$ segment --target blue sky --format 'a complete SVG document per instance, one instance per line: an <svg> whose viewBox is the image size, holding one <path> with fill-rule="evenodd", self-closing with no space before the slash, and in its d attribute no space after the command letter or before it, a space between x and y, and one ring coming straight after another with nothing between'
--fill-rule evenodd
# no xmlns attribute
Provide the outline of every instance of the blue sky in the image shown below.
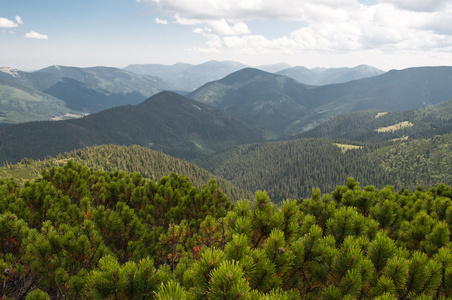
<svg viewBox="0 0 452 300"><path fill-rule="evenodd" d="M182 62L196 64L211 60L232 60L253 66L285 62L293 66L320 67L351 67L361 64L368 64L385 70L430 65L452 65L452 4L450 0L235 0L25 0L0 0L0 65L26 70L33 70L56 64L61 65L86 67L100 65L118 67L124 67L130 64L151 63L171 64Z"/></svg>

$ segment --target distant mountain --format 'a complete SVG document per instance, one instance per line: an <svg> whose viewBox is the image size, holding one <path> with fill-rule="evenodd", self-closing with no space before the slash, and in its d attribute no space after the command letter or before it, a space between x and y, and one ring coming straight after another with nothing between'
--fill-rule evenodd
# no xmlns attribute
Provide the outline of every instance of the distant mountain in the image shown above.
<svg viewBox="0 0 452 300"><path fill-rule="evenodd" d="M420 67L398 71L394 70L380 75L344 83L322 86L309 86L284 76L247 68L229 75L218 81L211 82L194 91L187 96L212 106L224 109L234 115L241 117L249 123L259 126L265 130L268 138L282 138L308 130L327 120L344 113L366 110L393 111L413 109L432 105L452 99L452 67Z"/></svg>
<svg viewBox="0 0 452 300"><path fill-rule="evenodd" d="M117 107L77 119L54 122L35 122L17 125L7 128L0 129L0 161L18 162L25 157L32 159L41 159L49 155L53 155L92 145L100 144L139 145L163 152L179 158L190 159L235 145L240 144L259 142L263 140L262 133L251 127L241 120L224 112L171 92L161 92L138 105Z"/></svg>
<svg viewBox="0 0 452 300"><path fill-rule="evenodd" d="M379 69L366 65L360 65L353 68L319 68L309 69L305 67L300 67L300 66L289 68L276 72L276 74L290 77L302 83L313 85L325 85L330 84L343 83L354 80L371 77L383 74L385 72Z"/></svg>
<svg viewBox="0 0 452 300"><path fill-rule="evenodd" d="M187 96L212 106L224 109L232 114L244 119L251 124L254 124L264 129L268 138L272 138L284 131L288 125L287 122L291 120L297 120L300 116L304 116L315 106L314 99L311 99L310 92L311 87L304 85L290 78L265 72L257 69L250 68L246 68L227 76L221 80L208 83L200 88L189 94Z"/></svg>
<svg viewBox="0 0 452 300"><path fill-rule="evenodd" d="M140 75L115 68L103 67L82 68L58 66L53 66L34 72L26 72L5 68L0 73L0 78L13 83L20 84L31 89L37 90L63 100L68 108L74 110L85 113L92 113L120 105L135 104L140 103L149 97L163 90L174 89L174 86L162 79L150 76Z"/></svg>
<svg viewBox="0 0 452 300"><path fill-rule="evenodd" d="M56 74L43 74L39 71L33 72L25 72L20 70L7 67L2 67L0 70L0 79L16 84L19 84L30 89L36 90L41 92L50 87L59 81L62 78Z"/></svg>
<svg viewBox="0 0 452 300"><path fill-rule="evenodd" d="M42 92L25 87L19 84L0 79L0 127L14 124L34 121L39 120L53 120L78 117L82 116L79 112L69 109L62 100L56 98Z"/></svg>
<svg viewBox="0 0 452 300"><path fill-rule="evenodd" d="M140 74L150 75L159 77L173 84L179 90L192 91L208 82L220 79L231 73L246 67L246 65L231 61L209 61L198 65L194 65L182 63L178 63L174 65L148 64L140 64L130 65L124 68L124 70Z"/></svg>
<svg viewBox="0 0 452 300"><path fill-rule="evenodd" d="M49 94L64 100L70 108L88 112L96 112L117 106L131 104L138 104L153 95L161 91L175 88L171 84L159 78L149 76L139 75L116 68L104 67L81 68L54 66L38 71L42 73L57 75L61 80L43 91Z"/></svg>
<svg viewBox="0 0 452 300"><path fill-rule="evenodd" d="M255 68L261 70L268 72L274 73L287 69L292 68L289 64L285 63L279 63L277 64L260 65L255 67Z"/></svg>
<svg viewBox="0 0 452 300"><path fill-rule="evenodd" d="M331 119L308 131L302 133L293 137L294 139L301 138L314 138L346 139L351 141L366 142L373 143L403 138L408 139L430 138L434 136L452 133L452 100L428 107L403 111L381 112L371 111L355 112L341 115Z"/></svg>

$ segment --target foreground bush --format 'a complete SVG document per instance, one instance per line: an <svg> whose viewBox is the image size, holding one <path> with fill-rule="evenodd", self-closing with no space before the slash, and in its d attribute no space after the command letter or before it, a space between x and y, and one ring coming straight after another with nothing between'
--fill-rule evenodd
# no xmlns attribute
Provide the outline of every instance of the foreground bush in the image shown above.
<svg viewBox="0 0 452 300"><path fill-rule="evenodd" d="M21 187L12 180L1 180L0 188L0 297L18 299L106 299L340 299L344 298L377 299L430 299L452 296L452 252L450 237L452 221L451 188L443 185L426 190L419 186L416 191L403 190L396 192L389 186L379 191L371 186L362 188L352 178L329 194L323 194L316 188L309 199L287 200L276 208L265 192L258 191L252 201L242 200L233 205L213 181L199 189L192 186L185 176L172 174L157 181L146 180L137 173L95 171L69 161L64 167L43 171L42 177Z"/></svg>

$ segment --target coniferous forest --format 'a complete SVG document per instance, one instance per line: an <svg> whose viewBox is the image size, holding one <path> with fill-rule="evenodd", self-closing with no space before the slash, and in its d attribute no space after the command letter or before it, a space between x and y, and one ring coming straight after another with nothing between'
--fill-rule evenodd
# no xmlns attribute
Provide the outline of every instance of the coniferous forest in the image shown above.
<svg viewBox="0 0 452 300"><path fill-rule="evenodd" d="M450 237L452 222L452 189L444 184L433 187L418 187L414 190L362 186L351 177L328 194L314 188L310 197L284 201L276 207L264 191L256 191L254 198L240 200L233 204L213 180L198 188L193 186L186 176L174 174L152 181L137 173L98 171L69 160L64 166L43 170L40 177L21 185L11 179L2 179L0 186L0 288L2 298L25 299L349 299L436 299L452 297L452 252Z"/></svg>
<svg viewBox="0 0 452 300"><path fill-rule="evenodd" d="M164 300L363 299L452 299L452 99L452 67L414 68L326 86L310 86L282 76L250 68L239 70L218 81L212 81L191 92L160 92L139 104L129 101L126 105L103 110L103 107L147 93L143 88L160 90L169 84L154 78L128 75L125 71L103 68L77 69L54 66L33 75L9 68L0 68L0 75L8 83L0 95L17 95L0 113L8 117L0 131L0 295L0 300L19 299L147 299ZM33 116L33 109L22 109L29 100L50 102L45 106L36 103L45 114L53 113L55 120L93 113L77 119L32 122L10 126ZM68 107L55 106L62 100Z"/></svg>

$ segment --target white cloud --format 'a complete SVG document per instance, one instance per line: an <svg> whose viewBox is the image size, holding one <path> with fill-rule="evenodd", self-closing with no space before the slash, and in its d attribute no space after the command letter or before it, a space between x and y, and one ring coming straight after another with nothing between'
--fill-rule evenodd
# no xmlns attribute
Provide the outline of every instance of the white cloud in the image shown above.
<svg viewBox="0 0 452 300"><path fill-rule="evenodd" d="M224 18L219 20L207 21L207 26L204 28L195 28L194 33L202 33L215 34L221 36L236 35L247 34L251 33L251 32L245 23L241 22L234 24L229 24Z"/></svg>
<svg viewBox="0 0 452 300"><path fill-rule="evenodd" d="M154 22L157 24L167 25L168 23L168 21L166 20L161 19L157 17L154 19Z"/></svg>
<svg viewBox="0 0 452 300"><path fill-rule="evenodd" d="M15 19L18 25L19 24L24 24L20 16L16 16Z"/></svg>
<svg viewBox="0 0 452 300"><path fill-rule="evenodd" d="M249 20L259 18L264 19L303 20L305 10L307 6L316 6L347 9L351 7L358 7L359 5L356 0L319 0L315 1L283 0L193 0L189 1L179 0L144 0L141 2L148 2L158 7L163 11L172 14L176 14L185 19L204 20L204 21L217 19L238 20Z"/></svg>
<svg viewBox="0 0 452 300"><path fill-rule="evenodd" d="M0 17L0 28L11 28L16 27L19 25L15 23L16 22L10 20L6 18Z"/></svg>
<svg viewBox="0 0 452 300"><path fill-rule="evenodd" d="M193 32L205 35L207 47L203 51L213 52L212 49L223 50L232 50L238 53L246 53L283 54L287 53L298 54L308 51L317 51L325 53L356 53L364 51L376 51L396 53L435 51L439 49L452 51L452 5L449 0L379 0L375 5L369 6L361 4L356 0L190 0L140 0L155 6L163 13L175 18L175 23L194 27ZM253 29L248 22L255 19L262 20L284 20L299 22L300 28L275 38L269 38L262 34L253 34Z"/></svg>
<svg viewBox="0 0 452 300"><path fill-rule="evenodd" d="M34 31L30 31L32 32L26 33L24 37L26 38L35 39L42 39L47 40L48 38L48 36L46 35L40 34Z"/></svg>
<svg viewBox="0 0 452 300"><path fill-rule="evenodd" d="M450 5L450 0L378 0L382 3L387 3L391 4L400 9L421 12L432 12L441 10Z"/></svg>

